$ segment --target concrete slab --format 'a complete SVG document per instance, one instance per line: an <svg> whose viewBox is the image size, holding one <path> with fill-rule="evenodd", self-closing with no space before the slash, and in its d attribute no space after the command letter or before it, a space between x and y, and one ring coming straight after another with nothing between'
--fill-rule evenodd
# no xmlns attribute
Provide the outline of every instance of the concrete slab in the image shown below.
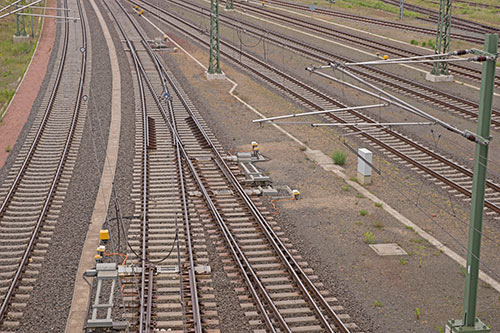
<svg viewBox="0 0 500 333"><path fill-rule="evenodd" d="M226 79L226 75L224 73L216 74L218 73L211 74L207 72L205 72L205 77L206 75L207 80L222 80Z"/></svg>
<svg viewBox="0 0 500 333"><path fill-rule="evenodd" d="M406 251L405 251L398 245L394 243L388 243L386 244L372 244L368 245L380 256L399 255L407 255Z"/></svg>
<svg viewBox="0 0 500 333"><path fill-rule="evenodd" d="M450 82L454 80L453 75L435 75L431 73L427 73L426 76L426 80L433 82Z"/></svg>
<svg viewBox="0 0 500 333"><path fill-rule="evenodd" d="M16 43L28 41L31 39L30 35L23 36L19 36L15 35L13 37L13 42Z"/></svg>

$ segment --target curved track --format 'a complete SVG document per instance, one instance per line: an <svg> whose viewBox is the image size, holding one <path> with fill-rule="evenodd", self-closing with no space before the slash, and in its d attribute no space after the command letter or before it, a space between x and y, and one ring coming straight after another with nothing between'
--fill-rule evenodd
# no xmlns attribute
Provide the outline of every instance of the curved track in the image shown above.
<svg viewBox="0 0 500 333"><path fill-rule="evenodd" d="M478 103L438 90L426 85L405 78L372 66L359 66L350 68L351 72L371 82L390 89L394 91L441 108L443 110L460 115L467 119L477 119L478 114L477 111L479 107ZM287 37L282 34L272 32L266 30L260 26L238 20L228 15L220 14L220 23L238 31L243 30L259 39L264 39L272 43L281 47L285 47L295 53L304 55L309 58L322 63L328 63L334 61L338 61L344 63L353 62L353 60L295 39ZM174 0L168 0L173 3L198 15L204 15L208 17L208 12L204 12L200 13L199 8L196 4L188 1L181 2ZM500 110L493 110L492 120L491 123L494 129L500 129ZM149 4L150 8L155 9L154 5L150 2L142 1L135 4Z"/></svg>
<svg viewBox="0 0 500 333"><path fill-rule="evenodd" d="M350 327L356 329L356 325L351 323L346 324L332 308L338 305L334 299L323 296L326 292L320 289L296 260L291 251L279 238L278 228L264 216L257 204L245 192L234 173L235 169L229 166L220 152L221 148L200 117L198 112L170 72L165 68L143 40L141 44L147 52L131 52L138 74L138 91L142 101L137 116L142 128L142 135L138 136L136 156L137 211L143 217L142 221L137 220L129 236L134 242L133 250L138 254L131 259L141 267L140 288L131 284L125 287L125 292L137 295L130 300L139 306L131 306L133 323L141 332L179 325L176 329L202 330L197 323L197 306L201 309L199 322L206 330L211 323L206 305L208 285L200 289L200 280L203 274L195 273L191 258L199 265L204 262L206 255L190 247L188 222L195 224L198 232L192 232L194 244L199 244L205 232L218 230L219 237L226 243L226 251L232 255L234 266L245 283L254 303L247 313L254 329L266 329L271 332L296 330L340 332L349 332ZM161 272L162 268L154 262L163 258L173 261L179 260L180 277L189 276L184 294L179 293L183 288L175 289L172 276L162 277L161 273L152 282L150 271ZM176 233L181 241L179 258L169 257L167 246L161 246L156 241L162 242L156 228L168 229L178 222L179 226ZM162 279L170 279L170 299L175 300L180 297L184 306L182 310L162 305L168 302L169 297L162 293ZM131 29L126 29L127 40L139 40ZM169 214L166 205L171 200L176 203L177 207ZM170 323L160 318L175 317L179 320ZM160 97L167 89L170 97L167 101ZM147 89L147 94L141 87L141 81ZM163 235L174 236L171 230ZM192 299L196 293L202 296ZM167 244L175 244L175 239ZM193 317L185 318L193 312Z"/></svg>
<svg viewBox="0 0 500 333"><path fill-rule="evenodd" d="M394 55L398 57L410 57L431 54L431 51L424 53L413 48L411 49L400 46L390 45L380 40L369 36L365 37L359 34L337 30L330 25L326 25L282 13L276 13L255 5L240 3L234 4L243 10L257 14L268 19L276 21L282 24L287 24L292 27L296 27L302 30L311 32L334 40L338 40L356 45L357 47L361 46L371 50L376 50L388 54ZM478 82L481 80L481 68L475 64L468 64L450 63L449 67L452 74L461 77ZM496 80L495 87L500 87L500 80ZM433 64L423 64L430 70ZM497 73L495 77L500 78L500 73Z"/></svg>
<svg viewBox="0 0 500 333"><path fill-rule="evenodd" d="M494 27L483 24L465 19L454 17L452 19L452 26L459 26L463 30L478 33L499 33L499 28ZM405 8L418 13L429 15L429 19L420 18L418 19L424 20L435 23L438 17L438 12L435 10L423 7L416 5L405 3ZM395 6L399 8L399 0L381 0L384 2Z"/></svg>
<svg viewBox="0 0 500 333"><path fill-rule="evenodd" d="M44 99L42 103L45 107L38 115L33 127L10 172L2 187L2 191L5 195L0 210L0 260L1 264L0 297L2 303L0 309L0 322L5 330L18 325L29 294L32 289L52 233L68 187L82 134L85 112L80 112L82 96L85 81L87 56L87 42L85 21L79 0L69 5L65 0L64 7L80 14L80 23L71 31L79 31L81 35L70 37L70 21L64 20L64 38L62 42L58 70L52 76L53 87L48 98ZM67 11L63 11L63 15L67 16Z"/></svg>
<svg viewBox="0 0 500 333"><path fill-rule="evenodd" d="M353 14L336 11L331 9L315 8L313 12L320 14L333 17L351 20L376 25L389 27L401 30L409 31L426 34L433 36L436 36L436 29L432 29L410 25L399 22L389 21ZM268 0L266 3L286 8L297 10L304 12L311 12L310 6L278 0ZM455 33L451 33L451 37L455 40L461 40L481 44L484 42L483 37L475 37L470 35ZM477 35L477 31L474 31Z"/></svg>
<svg viewBox="0 0 500 333"><path fill-rule="evenodd" d="M472 171L455 162L451 159L441 155L396 131L383 127L378 127L368 131L362 130L354 126L349 126L350 131L360 133L356 135L361 139L371 143L376 147L387 153L391 156L402 161L416 170L420 170L430 175L439 182L441 186L453 193L460 198L470 198L472 183ZM278 89L306 108L313 111L337 108L347 106L318 89L302 82L252 55L242 51L229 43L221 40L221 46L225 48L221 50L221 54L238 66L249 72ZM207 38L199 36L199 30L197 26L161 9L161 16L153 12L151 14L165 23L174 27L203 45L207 46ZM488 180L487 185L485 207L489 216L491 214L500 219L500 186ZM348 111L342 113L328 114L329 117L340 123L367 122L376 122L360 112ZM231 54L242 54L242 61L236 58Z"/></svg>

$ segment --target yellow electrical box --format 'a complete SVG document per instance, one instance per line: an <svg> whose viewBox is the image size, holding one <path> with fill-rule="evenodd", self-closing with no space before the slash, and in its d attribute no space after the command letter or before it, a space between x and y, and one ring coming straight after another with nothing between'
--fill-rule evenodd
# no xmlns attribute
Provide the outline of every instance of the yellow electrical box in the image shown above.
<svg viewBox="0 0 500 333"><path fill-rule="evenodd" d="M105 241L109 240L109 230L107 229L102 229L104 230L100 230L99 237L101 241Z"/></svg>

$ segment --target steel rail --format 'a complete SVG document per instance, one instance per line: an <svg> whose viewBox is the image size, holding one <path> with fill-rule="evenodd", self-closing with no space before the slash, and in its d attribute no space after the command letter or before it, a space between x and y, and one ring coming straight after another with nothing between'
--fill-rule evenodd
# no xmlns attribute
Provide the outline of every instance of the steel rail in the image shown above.
<svg viewBox="0 0 500 333"><path fill-rule="evenodd" d="M328 27L323 26L304 19L289 16L281 13L279 14L267 11L263 8L239 2L235 5L248 10L252 10L260 15L274 19L320 33L328 35L334 38L341 38L358 45L362 45L368 48L376 49L385 52L389 52L397 55L401 57L405 57L408 55L415 56L422 55L413 51L406 50L399 47L392 46L353 34L334 30ZM468 67L458 64L450 64L450 68L453 68L454 73L477 80L481 80L481 70ZM495 82L495 87L500 87L500 82ZM500 73L495 76L500 78ZM220 0L223 2L226 0ZM472 74L466 72L468 72L474 73Z"/></svg>
<svg viewBox="0 0 500 333"><path fill-rule="evenodd" d="M42 119L40 125L26 156L9 190L0 207L0 217L3 215L12 197L15 192L20 181L34 153L42 135L48 119L50 115L52 108L59 86L64 68L68 45L69 25L68 21L65 19L65 34L61 59L56 77L49 100ZM64 11L66 16L67 11Z"/></svg>
<svg viewBox="0 0 500 333"><path fill-rule="evenodd" d="M419 27L406 24L400 22L388 21L360 15L336 11L324 8L315 8L313 13L318 13L334 17L338 17L351 20L396 28L400 30L404 30L417 32L426 34L435 35L437 30L423 27ZM267 0L266 3L296 9L307 12L311 12L310 7L300 4L277 0ZM457 33L451 33L451 37L455 39L476 43L483 44L483 38L475 37Z"/></svg>
<svg viewBox="0 0 500 333"><path fill-rule="evenodd" d="M361 135L384 148L388 151L428 173L463 194L470 197L472 193L464 187L430 169L414 159L409 157L358 128L352 127L352 131L358 131ZM305 97L297 93L283 84L267 76L249 65L240 62L225 51L221 50L221 54L228 58L238 65L248 70L265 81L269 82L283 91L286 92L303 103L317 110L322 110L322 107ZM242 52L245 56L302 88L307 90L312 94L329 102L340 107L345 107L345 105L339 102L283 72L247 53ZM411 140L396 132L383 128L382 130L441 162L472 178L472 171L465 168L442 156L431 151ZM154 12L150 12L150 14L161 20L186 34L203 45L208 46L208 43L197 35L179 27ZM198 27L162 9L162 13L169 16L173 19L177 20L190 27L191 29L198 30ZM485 206L500 214L500 207L485 199ZM500 186L489 181L485 184L496 192L500 192ZM368 122L374 122L362 114L358 112L349 112ZM240 50L221 39L221 44L235 51L240 52ZM346 122L334 115L328 115L340 122Z"/></svg>
<svg viewBox="0 0 500 333"><path fill-rule="evenodd" d="M452 20L452 24L459 25L461 29L474 32L491 33L496 33L500 30L498 28L472 21L466 19L453 17ZM439 14L437 11L416 5L410 4L405 3L405 8L420 13L429 15L429 20L435 23ZM384 2L399 7L399 0L381 0Z"/></svg>
<svg viewBox="0 0 500 333"><path fill-rule="evenodd" d="M353 68L349 69L354 73L373 81L378 82L393 89L444 107L449 109L474 118L478 118L478 113L445 101L441 98L433 98L432 94L438 95L442 97L475 109L479 107L477 103L446 93L382 70L368 66L360 66L360 69ZM248 30L247 31L259 38L264 38L273 43L284 46L296 52L301 53L313 59L328 63L333 59L337 59L342 62L349 62L353 60L316 47L301 41L290 38L280 34L264 30L263 28L253 24L245 22L245 26L262 32L261 33ZM197 5L187 1L181 3L175 0L168 0L193 12L200 15ZM234 28L241 28L235 23L231 23L236 19L220 13L220 21L224 24L228 25ZM383 78L386 77L412 87L408 88ZM500 121L492 118L491 122L495 127L500 128ZM492 110L493 114L500 118L500 110ZM155 7L154 5L144 0L140 0L150 6ZM279 38L286 41L290 44L285 44L279 41ZM185 4L195 6L195 8L189 7ZM420 92L415 89L423 90L425 92ZM275 36L277 40L269 36ZM201 13L207 16L210 14Z"/></svg>
<svg viewBox="0 0 500 333"><path fill-rule="evenodd" d="M7 311L10 300L23 272L35 243L43 221L49 209L51 201L56 189L59 180L62 173L67 156L69 151L79 114L86 71L86 60L87 44L85 19L82 10L80 0L77 0L78 9L81 20L82 34L82 40L83 44L81 49L82 57L78 92L73 114L72 120L63 151L55 174L44 204L29 241L17 270L0 307L0 322L2 321ZM65 62L69 30L69 25L66 20L65 27L65 39L64 56L61 61ZM67 0L64 0L64 8L67 8ZM51 102L55 94L54 90L51 95ZM58 72L57 80L59 81L61 72ZM60 83L58 81L55 86L56 91ZM44 121L48 115L46 111ZM64 11L64 15L67 16L67 11ZM33 144L30 150L34 149ZM43 124L38 131L42 128ZM38 136L37 141L40 139Z"/></svg>
<svg viewBox="0 0 500 333"><path fill-rule="evenodd" d="M262 8L239 2L236 6L253 10L263 16L268 17L289 23L290 25L294 25L320 33L328 35L334 38L340 38L356 44L357 45L362 45L368 48L374 48L380 51L391 53L401 57L412 56L417 56L422 54L393 46L389 46L383 43L356 35L345 32L337 31L319 24L316 24L306 20L288 16L283 14L278 14L264 10ZM454 69L455 74L478 81L481 79L481 70L455 63L454 63L449 66ZM500 80L494 84L498 87L500 87ZM500 78L500 72L496 76ZM155 5L149 3L150 7ZM226 0L221 0L222 4ZM427 63L431 66L432 66L432 63Z"/></svg>
<svg viewBox="0 0 500 333"><path fill-rule="evenodd" d="M157 105L166 123L174 135L184 159L204 196L204 198L221 229L236 260L245 278L245 280L256 302L259 309L263 315L265 323L270 331L276 332L274 327L272 321L267 314L266 310L258 297L259 293L265 298L276 318L283 329L287 332L292 332L286 323L276 307L274 305L268 293L258 278L256 273L251 266L248 260L240 249L225 222L215 206L203 184L203 183L190 159L189 155L182 145L182 141L176 129L169 119L168 115L160 101L142 66L138 58L137 65L154 98ZM253 286L252 281L256 284L259 290L258 293Z"/></svg>
<svg viewBox="0 0 500 333"><path fill-rule="evenodd" d="M126 42L134 62L135 69L139 90L142 115L143 134L142 151L142 168L143 172L142 177L142 206L141 241L141 284L139 292L140 303L139 316L139 332L150 332L151 315L152 307L152 267L146 265L147 261L147 236L148 223L147 219L148 213L148 209L149 161L148 147L149 137L148 119L145 94L142 75L139 66L139 59L133 44L125 32L123 27L105 0L104 3L115 21ZM148 270L149 283L147 288L146 283L146 270ZM145 293L148 288L148 295Z"/></svg>
<svg viewBox="0 0 500 333"><path fill-rule="evenodd" d="M184 223L186 227L186 241L188 248L188 252L190 264L188 272L190 287L191 291L192 309L195 332L200 333L202 332L201 316L200 311L195 270L194 257L191 236L189 214L187 202L187 197L185 189L184 177L181 158L180 155L179 142L174 136L174 140L176 147L182 200L183 204L184 219ZM167 87L158 66L158 59L134 21L118 1L117 3L125 14L141 37L142 44L146 49L157 67L161 77L164 91L167 91ZM137 75L142 75L146 81L148 79L144 71L139 69L140 65L140 60L128 36L106 2L106 6L112 15L118 26L129 47L133 53L133 58ZM152 280L150 280L148 291L146 331L148 332L150 326L152 307L152 291L153 287ZM173 107L169 99L168 104L171 113L173 111ZM141 96L144 96L144 90L141 82ZM146 124L144 129L145 137L148 137ZM152 267L150 264L150 279L152 279ZM183 295L182 284L181 286L181 296ZM141 295L144 295L144 289L142 289ZM140 323L140 330L142 330L142 323ZM176 125L174 122L173 125L176 131ZM143 302L140 309L144 308ZM146 192L143 197L146 198ZM142 319L143 313L140 314ZM173 118L173 112L171 117ZM145 239L143 234L143 240Z"/></svg>
<svg viewBox="0 0 500 333"><path fill-rule="evenodd" d="M141 64L139 63L140 70L154 98L156 103L159 108L164 119L170 129L174 133L176 140L180 143L179 147L185 161L201 191L208 206L215 218L225 237L232 252L236 256L237 262L243 268L242 273L247 277L247 281L255 281L261 294L267 295L268 299L265 299L272 304L271 300L264 287L257 278L257 274L251 267L250 263L238 247L236 247L237 243L214 204L207 191L198 173L182 143L180 136L171 124L167 113L164 109L152 85L147 78L147 75ZM282 318L281 319L277 308L272 310L277 316L278 320L283 324L282 326L287 332L291 332ZM272 325L272 321L269 317L265 324L274 332L276 332ZM265 313L265 309L257 297L257 302L259 309ZM253 294L257 296L257 291L253 290ZM250 282L250 286L254 287Z"/></svg>
<svg viewBox="0 0 500 333"><path fill-rule="evenodd" d="M166 71L164 75L166 75L181 101L212 150L217 164L248 207L254 217L260 225L266 237L278 254L286 268L292 276L304 295L312 306L327 331L335 332L334 331L327 319L323 314L320 307L323 307L341 331L342 332L349 332L348 328L344 324L330 306L313 283L308 277L279 238L239 183L227 164L218 151L184 98ZM213 204L207 192L205 197L211 207ZM311 290L314 294L314 297L320 301L318 305L311 295ZM214 205L214 212L215 217L220 216ZM200 179L199 187L203 186Z"/></svg>

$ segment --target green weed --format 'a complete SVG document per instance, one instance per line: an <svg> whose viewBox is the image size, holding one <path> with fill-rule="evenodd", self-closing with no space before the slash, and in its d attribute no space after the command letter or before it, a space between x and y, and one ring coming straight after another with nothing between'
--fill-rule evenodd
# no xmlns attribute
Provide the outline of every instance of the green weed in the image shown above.
<svg viewBox="0 0 500 333"><path fill-rule="evenodd" d="M375 237L373 233L371 232L365 232L365 243L368 244L374 244L375 242Z"/></svg>
<svg viewBox="0 0 500 333"><path fill-rule="evenodd" d="M384 226L382 222L378 221L374 221L372 224L375 228L382 229Z"/></svg>
<svg viewBox="0 0 500 333"><path fill-rule="evenodd" d="M360 210L360 214L361 216L365 216L368 215L368 211L366 210Z"/></svg>
<svg viewBox="0 0 500 333"><path fill-rule="evenodd" d="M379 208L383 207L383 203L377 202L374 203L375 207Z"/></svg>
<svg viewBox="0 0 500 333"><path fill-rule="evenodd" d="M380 302L381 301L375 300L373 304L374 308L381 307L384 305Z"/></svg>
<svg viewBox="0 0 500 333"><path fill-rule="evenodd" d="M346 152L342 151L334 151L332 155L332 159L334 163L334 164L339 165L341 166L345 164L346 159L347 155Z"/></svg>

